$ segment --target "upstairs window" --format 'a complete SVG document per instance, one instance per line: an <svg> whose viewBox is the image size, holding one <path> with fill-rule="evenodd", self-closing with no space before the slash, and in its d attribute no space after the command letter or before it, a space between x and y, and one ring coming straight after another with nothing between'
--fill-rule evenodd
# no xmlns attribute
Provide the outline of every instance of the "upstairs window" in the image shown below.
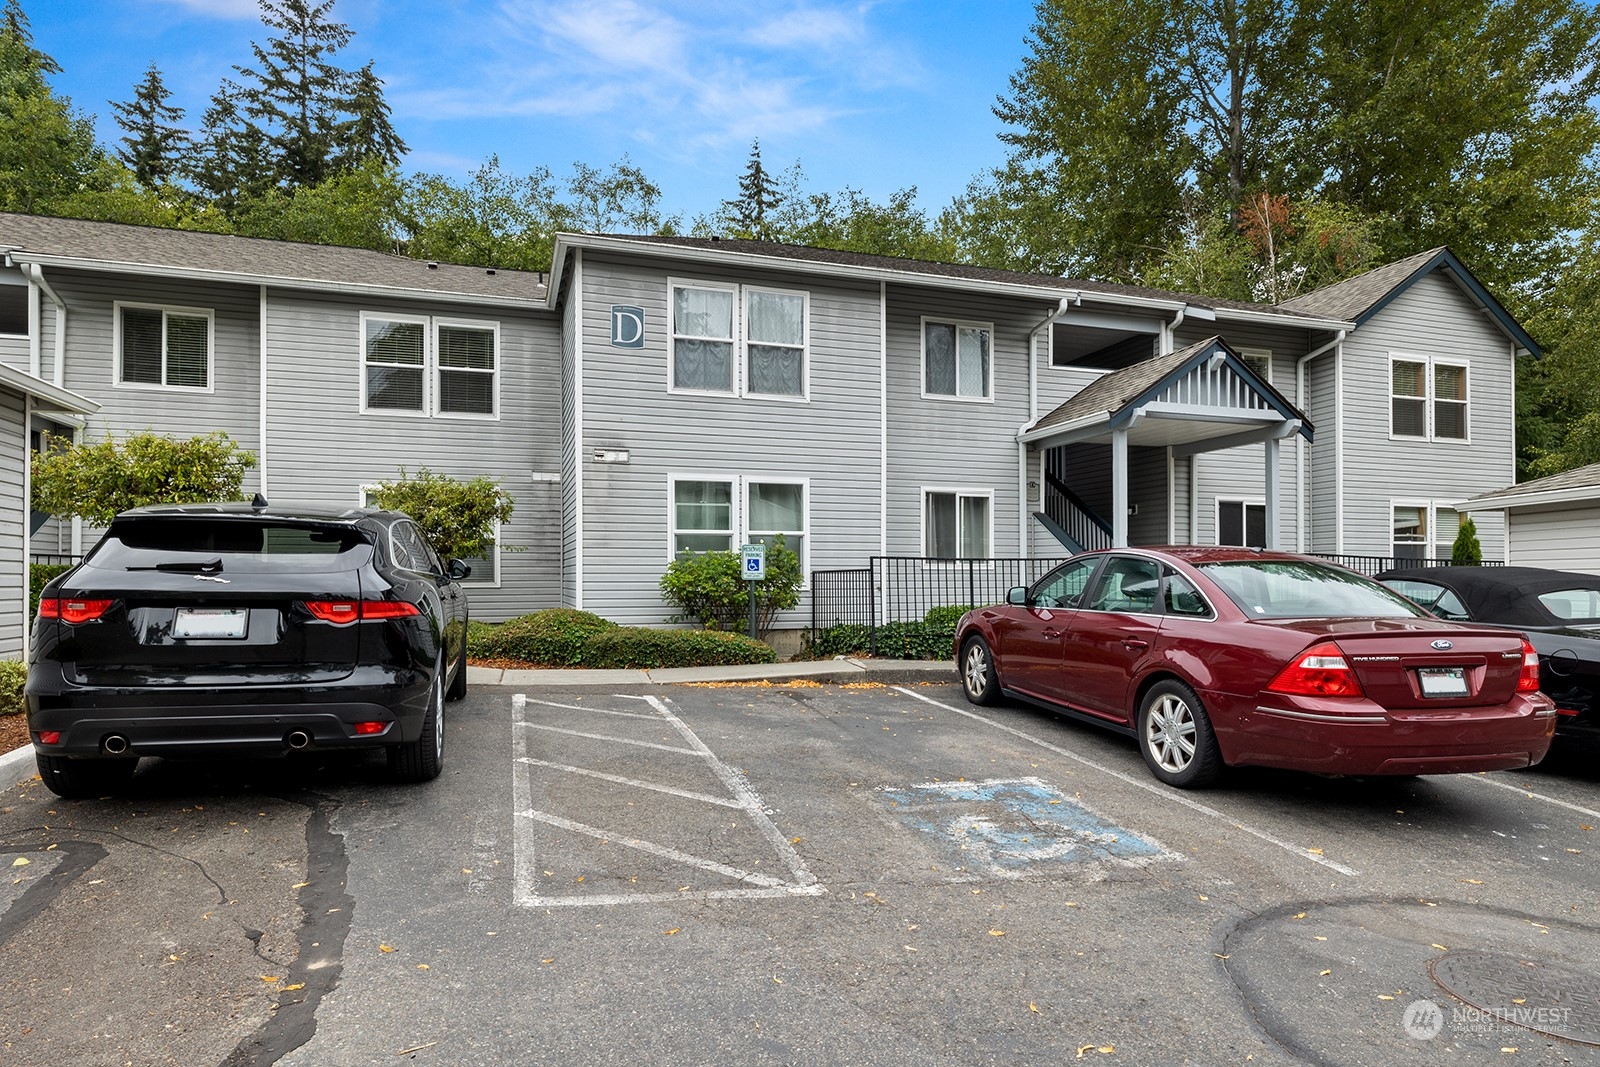
<svg viewBox="0 0 1600 1067"><path fill-rule="evenodd" d="M210 391L212 382L212 314L210 310L122 304L116 304L117 327L115 343L118 385Z"/></svg>
<svg viewBox="0 0 1600 1067"><path fill-rule="evenodd" d="M379 315L362 313L363 413L401 413L454 417L497 417L499 324L441 319L424 316Z"/></svg>
<svg viewBox="0 0 1600 1067"><path fill-rule="evenodd" d="M805 297L799 294L748 289L745 289L747 369L745 383L747 393L798 397L805 395Z"/></svg>
<svg viewBox="0 0 1600 1067"><path fill-rule="evenodd" d="M1391 359L1391 436L1465 442L1469 437L1468 410L1468 368L1467 364L1433 359L1414 359L1395 357Z"/></svg>
<svg viewBox="0 0 1600 1067"><path fill-rule="evenodd" d="M808 295L803 292L760 288L752 286L675 282L670 284L672 329L669 381L672 391L803 399L807 396Z"/></svg>
<svg viewBox="0 0 1600 1067"><path fill-rule="evenodd" d="M734 290L676 286L672 290L673 325L672 382L674 389L713 392L733 392L733 331L735 294Z"/></svg>
<svg viewBox="0 0 1600 1067"><path fill-rule="evenodd" d="M987 401L992 395L992 325L923 319L923 396Z"/></svg>

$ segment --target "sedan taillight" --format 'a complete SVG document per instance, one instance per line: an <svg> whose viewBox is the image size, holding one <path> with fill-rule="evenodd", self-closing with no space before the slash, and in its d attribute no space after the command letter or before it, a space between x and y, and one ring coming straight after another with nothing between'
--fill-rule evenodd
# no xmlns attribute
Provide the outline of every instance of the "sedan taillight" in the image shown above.
<svg viewBox="0 0 1600 1067"><path fill-rule="evenodd" d="M1324 642L1307 650L1282 670L1267 688L1272 692L1294 695L1321 697L1360 697L1364 694L1357 677L1337 645L1332 642Z"/></svg>
<svg viewBox="0 0 1600 1067"><path fill-rule="evenodd" d="M304 601L306 608L316 619L334 623L345 623L419 616L421 612L417 605L404 601L368 600L331 600L327 601Z"/></svg>
<svg viewBox="0 0 1600 1067"><path fill-rule="evenodd" d="M1522 642L1523 661L1516 688L1516 692L1530 692L1537 691L1540 686L1539 661L1538 653L1527 639L1523 637Z"/></svg>
<svg viewBox="0 0 1600 1067"><path fill-rule="evenodd" d="M59 619L67 623L76 624L97 620L109 610L115 600L109 599L42 598L39 603L39 616L43 619Z"/></svg>

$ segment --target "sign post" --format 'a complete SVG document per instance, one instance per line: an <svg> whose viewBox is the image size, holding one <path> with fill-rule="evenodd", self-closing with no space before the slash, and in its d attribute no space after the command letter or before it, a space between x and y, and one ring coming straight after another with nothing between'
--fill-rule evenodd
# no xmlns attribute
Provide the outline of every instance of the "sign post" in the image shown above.
<svg viewBox="0 0 1600 1067"><path fill-rule="evenodd" d="M766 545L759 543L743 544L741 549L742 567L742 575L747 584L749 600L748 618L749 636L753 639L757 639L756 607L756 583L766 580Z"/></svg>

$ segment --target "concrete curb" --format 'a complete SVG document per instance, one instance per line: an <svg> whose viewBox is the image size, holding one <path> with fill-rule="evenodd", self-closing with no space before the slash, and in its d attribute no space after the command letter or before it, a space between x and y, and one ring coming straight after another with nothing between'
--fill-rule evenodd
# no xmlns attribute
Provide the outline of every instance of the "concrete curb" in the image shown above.
<svg viewBox="0 0 1600 1067"><path fill-rule="evenodd" d="M866 660L844 659L811 662L640 670L528 669L468 668L468 685L550 689L599 686L664 685L715 682L773 682L808 680L836 684L913 684L921 682L953 682L958 679L952 661ZM31 762L32 746L27 744L0 756L0 784L25 763Z"/></svg>

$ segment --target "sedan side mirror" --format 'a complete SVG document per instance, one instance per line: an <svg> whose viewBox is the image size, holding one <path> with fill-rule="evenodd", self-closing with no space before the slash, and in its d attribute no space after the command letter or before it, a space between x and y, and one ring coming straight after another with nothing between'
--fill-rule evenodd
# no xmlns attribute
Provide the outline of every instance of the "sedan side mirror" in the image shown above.
<svg viewBox="0 0 1600 1067"><path fill-rule="evenodd" d="M1006 598L1007 605L1024 606L1028 606L1030 602L1029 600L1027 587L1023 586L1009 588Z"/></svg>
<svg viewBox="0 0 1600 1067"><path fill-rule="evenodd" d="M453 581L460 581L470 577L472 570L471 566L458 558L451 558L447 565L447 577Z"/></svg>

